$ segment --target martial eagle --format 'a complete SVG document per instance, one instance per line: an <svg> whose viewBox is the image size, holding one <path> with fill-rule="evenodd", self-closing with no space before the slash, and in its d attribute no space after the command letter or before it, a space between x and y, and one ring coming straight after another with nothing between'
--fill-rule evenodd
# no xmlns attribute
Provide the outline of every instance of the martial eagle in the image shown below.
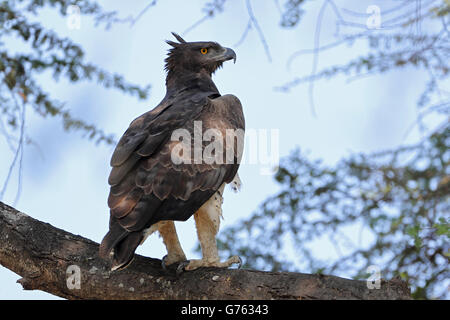
<svg viewBox="0 0 450 320"><path fill-rule="evenodd" d="M242 261L235 255L224 262L220 261L215 238L219 228L222 211L222 196L226 183L241 184L237 173L242 152L242 135L245 125L241 102L233 94L221 95L212 79L212 75L227 60L236 60L235 52L214 42L187 42L177 34L172 33L179 42L166 41L171 47L165 62L166 76L166 94L163 100L152 110L135 119L121 138L114 151L110 163L112 168L108 181L110 188L108 203L110 210L109 231L102 240L100 247L100 256L106 259L112 254L112 270L124 268L132 261L136 249L152 232L159 231L168 252L162 261L163 267L175 263L179 263L178 269L191 270L204 266L215 267L228 267ZM187 261L177 236L174 221L184 221L194 215L198 238L202 249L202 259ZM209 137L198 143L197 139L207 132Z"/></svg>

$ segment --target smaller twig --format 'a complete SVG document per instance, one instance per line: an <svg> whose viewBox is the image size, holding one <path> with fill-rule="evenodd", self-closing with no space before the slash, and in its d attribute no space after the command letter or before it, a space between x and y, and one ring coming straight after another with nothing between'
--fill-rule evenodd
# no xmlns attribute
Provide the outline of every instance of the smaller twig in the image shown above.
<svg viewBox="0 0 450 320"><path fill-rule="evenodd" d="M16 140L18 139L11 135L10 135L7 130L3 123L3 122L0 118L0 133L4 136L7 143L9 147L12 152L15 152L15 149L13 141L14 140L18 141Z"/></svg>
<svg viewBox="0 0 450 320"><path fill-rule="evenodd" d="M372 32L370 30L365 32L346 36L338 40L325 45L321 46L317 48L309 49L305 49L299 50L291 54L291 55L288 59L286 65L286 67L289 71L294 60L300 56L307 54L312 54L319 51L319 52L328 50L338 46L346 42L347 42L355 40L359 38L363 38Z"/></svg>
<svg viewBox="0 0 450 320"><path fill-rule="evenodd" d="M338 242L332 233L328 235L329 239L335 250L338 256L340 260L343 256L343 254L339 246L339 244Z"/></svg>
<svg viewBox="0 0 450 320"><path fill-rule="evenodd" d="M184 36L191 31L206 21L211 18L211 15L205 15L200 19L190 26L181 33L182 36Z"/></svg>
<svg viewBox="0 0 450 320"><path fill-rule="evenodd" d="M18 149L20 150L20 154L18 170L18 180L16 197L15 198L13 203L14 207L18 201L19 200L22 189L22 172L24 148L25 129L26 107L25 109L26 104L24 100L22 101L21 116L21 122L20 135Z"/></svg>
<svg viewBox="0 0 450 320"><path fill-rule="evenodd" d="M149 8L155 5L156 5L157 0L154 0L148 4L135 18L132 18L132 21L130 23L130 27L133 27L136 22L142 17Z"/></svg>
<svg viewBox="0 0 450 320"><path fill-rule="evenodd" d="M249 32L252 27L252 22L250 18L243 33L242 34L242 35L238 42L236 42L233 46L233 47L237 47L241 45L245 40Z"/></svg>
<svg viewBox="0 0 450 320"><path fill-rule="evenodd" d="M280 6L279 0L274 0L275 6L276 6L279 13L281 16L282 12L281 5Z"/></svg>
<svg viewBox="0 0 450 320"><path fill-rule="evenodd" d="M325 1L322 6L319 12L318 16L318 20L314 36L314 50L313 57L312 70L310 75L311 79L309 82L308 90L310 106L312 115L316 117L314 97L314 88L315 80L311 80L315 77L317 71L319 54L320 42L320 35L322 22L325 10L329 1Z"/></svg>
<svg viewBox="0 0 450 320"><path fill-rule="evenodd" d="M263 46L269 62L272 62L272 60L268 44L261 29L257 20L253 12L251 5L250 0L246 0L246 4L248 13L250 18L250 21L257 31L261 42Z"/></svg>
<svg viewBox="0 0 450 320"><path fill-rule="evenodd" d="M416 118L413 122L407 129L404 135L403 136L402 140L406 140L409 135L416 126L419 126L420 133L424 133L425 129L425 127L423 123L424 118L433 112L438 112L442 109L446 110L443 112L447 114L450 110L450 101L446 101L434 105L429 107L425 110L418 113Z"/></svg>
<svg viewBox="0 0 450 320"><path fill-rule="evenodd" d="M130 15L125 18L118 18L116 17L117 13L116 11L110 12L106 14L104 14L96 18L96 24L100 23L101 20L106 20L106 29L109 29L113 23L120 23L124 24L126 23L130 23L130 28L134 26L137 22L145 13L149 8L155 5L156 5L157 0L154 0L148 4L134 17Z"/></svg>
<svg viewBox="0 0 450 320"><path fill-rule="evenodd" d="M412 2L409 0L405 0L407 1L403 1L401 4L389 9L385 10L383 10L383 16L386 16L390 14L405 8L405 6L410 5ZM342 11L349 15L351 15L357 17L367 17L371 14L361 12L357 12L346 8L341 8Z"/></svg>
<svg viewBox="0 0 450 320"><path fill-rule="evenodd" d="M15 96L14 97L14 92L11 91L12 98L17 108L22 110L21 119L20 137L19 138L18 145L15 152L13 160L9 168L7 176L3 185L3 187L0 193L0 199L2 199L5 193L11 176L11 175L19 157L19 175L18 192L17 191L15 202L18 200L18 195L20 195L21 183L21 174L20 172L22 168L23 145L24 141L25 123L25 104L23 103L21 109L20 107ZM19 156L20 154L20 159Z"/></svg>

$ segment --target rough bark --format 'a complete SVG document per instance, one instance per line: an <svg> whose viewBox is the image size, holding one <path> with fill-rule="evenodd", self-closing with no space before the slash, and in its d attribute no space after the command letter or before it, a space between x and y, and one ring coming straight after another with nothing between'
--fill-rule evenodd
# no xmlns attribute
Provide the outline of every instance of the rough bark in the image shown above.
<svg viewBox="0 0 450 320"><path fill-rule="evenodd" d="M23 277L18 280L25 290L42 290L60 297L71 299L410 299L410 291L406 284L400 280L382 281L380 289L368 289L365 281L350 280L333 276L284 272L268 272L247 270L204 268L194 271L184 273L177 277L174 268L164 271L161 267L161 260L137 256L128 268L120 271L109 272L109 263L98 257L98 244L88 239L70 233L34 219L0 202L0 264ZM75 279L80 274L79 288Z"/></svg>

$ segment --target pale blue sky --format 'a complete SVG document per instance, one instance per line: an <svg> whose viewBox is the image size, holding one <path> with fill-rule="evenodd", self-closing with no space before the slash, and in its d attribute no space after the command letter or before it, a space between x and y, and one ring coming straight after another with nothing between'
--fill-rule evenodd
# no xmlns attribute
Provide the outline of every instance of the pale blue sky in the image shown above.
<svg viewBox="0 0 450 320"><path fill-rule="evenodd" d="M197 27L184 36L187 41L212 40L236 50L237 64L227 63L213 77L222 94L231 93L239 97L243 105L247 128L258 129L279 129L279 156L284 157L297 146L309 151L312 157L322 158L329 164L353 152L368 152L385 149L417 140L419 136L416 128L405 139L405 134L417 115L416 102L423 89L424 72L408 69L349 82L342 76L316 83L314 93L317 118L313 117L310 111L307 85L300 86L285 94L273 89L298 75L310 74L312 66L312 56L305 55L294 61L289 71L285 63L295 50L313 48L315 27L319 8L317 0L305 4L306 13L299 26L290 30L280 28L276 1L252 1L253 10L269 46L272 59L270 64L254 27L240 46L234 47L249 21L245 1L228 1L223 13ZM152 86L149 100L141 101L114 91L86 82L74 85L62 79L57 84L47 75L42 75L45 87L55 97L66 102L74 114L119 137L135 117L155 107L165 94L163 63L168 47L164 41L171 38L170 31L181 33L202 16L203 1L171 1L158 1L132 28L127 24L117 24L107 31L100 27L95 28L90 17L81 17L81 30L68 30L66 23L54 10L42 12L39 19L44 25L55 30L58 34L68 36L84 48L88 60L108 70L123 74L129 80L143 85L149 82ZM77 133L65 133L58 119L42 119L28 111L26 131L39 146L27 146L24 153L22 191L16 208L40 220L99 242L107 231L109 214L107 207L109 161L113 147L102 145L97 146ZM244 186L240 193L225 192L223 228L251 214L263 200L278 189L271 175L260 175L260 165L243 165L239 171ZM55 297L39 291L26 292L16 282L19 276L0 266L0 299L43 299ZM320 55L319 68L335 64L342 64L365 51L367 43L350 47L345 46ZM117 9L121 16L136 15L149 1L128 1L110 0L101 2L107 11ZM177 224L182 245L189 258L195 255L191 250L198 244L193 220L185 222ZM165 254L161 240L153 235L138 250L138 254L160 258ZM392 7L392 1L338 1L342 6L363 13L369 4L377 4L382 9ZM4 140L0 138L0 185L4 180L13 157ZM325 15L320 41L324 44L334 40L335 20L330 10ZM17 185L17 176L15 172L3 201L10 205L14 201ZM326 258L332 255L329 244L320 244L317 255Z"/></svg>

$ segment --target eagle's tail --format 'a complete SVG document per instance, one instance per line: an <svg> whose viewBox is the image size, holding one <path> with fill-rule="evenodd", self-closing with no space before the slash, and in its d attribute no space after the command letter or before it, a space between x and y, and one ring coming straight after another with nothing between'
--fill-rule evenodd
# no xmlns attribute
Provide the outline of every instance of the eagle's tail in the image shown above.
<svg viewBox="0 0 450 320"><path fill-rule="evenodd" d="M113 256L111 270L115 270L122 269L129 265L133 259L135 250L140 243L142 239L142 232L129 232L124 229L117 224L110 226L110 231L106 234L101 243L99 249L99 256L104 259L107 259L113 250Z"/></svg>

